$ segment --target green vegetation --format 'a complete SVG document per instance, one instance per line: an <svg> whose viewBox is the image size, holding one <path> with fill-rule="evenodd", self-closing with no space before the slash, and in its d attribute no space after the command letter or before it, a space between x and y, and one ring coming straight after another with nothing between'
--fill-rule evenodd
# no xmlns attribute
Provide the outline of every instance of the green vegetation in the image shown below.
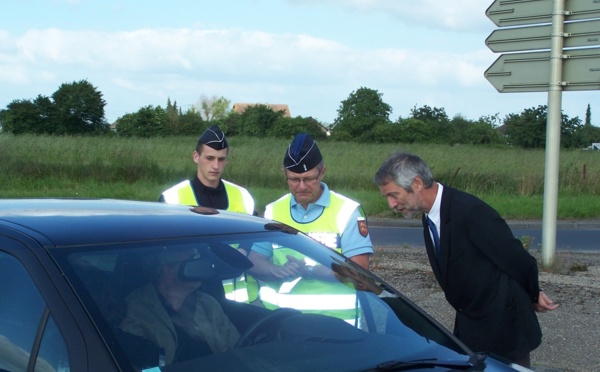
<svg viewBox="0 0 600 372"><path fill-rule="evenodd" d="M101 93L90 83L85 80L77 82L62 84L54 94L50 97L39 95L33 100L15 100L10 103L5 110L0 110L0 129L6 133L21 134L85 135L97 135L107 133L109 129L106 122L104 108L106 104Z"/></svg>
<svg viewBox="0 0 600 372"><path fill-rule="evenodd" d="M222 97L202 97L200 105L188 107L185 112L168 98L166 108L152 105L140 108L137 112L123 115L110 125L105 119L104 108L106 104L101 93L90 82L82 81L62 84L51 97L39 95L33 100L17 99L8 104L6 109L0 110L0 132L14 134L59 135L104 135L124 137L148 138L178 136L198 136L211 125L218 124L228 136L287 139L300 132L307 132L315 139L343 142L396 144L400 143L484 145L496 146L505 145L527 149L544 148L546 141L547 106L525 109L519 114L509 114L502 121L497 114L480 117L476 120L470 120L459 114L450 119L443 108L425 106L412 108L409 118L398 117L394 122L389 118L393 108L383 100L383 94L373 89L362 87L350 93L349 97L341 102L336 119L332 124L322 123L311 117L288 117L285 110L274 111L272 107L264 104L249 105L240 110L230 107L230 101ZM585 148L600 140L600 128L591 124L591 108L588 103L584 122L578 117L570 118L563 114L561 118L561 147L570 149Z"/></svg>
<svg viewBox="0 0 600 372"><path fill-rule="evenodd" d="M163 190L175 183L193 176L195 169L191 156L197 137L145 138L96 136L92 137L73 137L0 134L0 197L98 197L156 201ZM537 219L542 217L544 172L544 151L472 145L412 144L407 145L350 143L323 140L318 143L328 165L325 180L331 188L361 202L369 216L389 217L394 216L371 179L387 155L401 149L417 154L426 160L439 181L475 194L489 203L507 219ZM259 213L265 205L287 191L281 168L282 157L290 140L234 136L229 138L231 150L224 178L246 186L255 197ZM594 151L562 150L560 156L560 188L558 215L560 219L600 217L600 154Z"/></svg>
<svg viewBox="0 0 600 372"><path fill-rule="evenodd" d="M586 264L585 264L576 263L572 264L569 270L571 272L587 272L588 270L588 265Z"/></svg>

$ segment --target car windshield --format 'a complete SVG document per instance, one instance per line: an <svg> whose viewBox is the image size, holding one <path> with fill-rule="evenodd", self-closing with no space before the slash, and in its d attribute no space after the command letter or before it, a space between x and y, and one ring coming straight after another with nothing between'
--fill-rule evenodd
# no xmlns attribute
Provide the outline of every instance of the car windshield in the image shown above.
<svg viewBox="0 0 600 372"><path fill-rule="evenodd" d="M400 361L409 362L427 359L467 363L472 357L458 342L429 317L375 276L353 264L350 260L306 236L277 224L267 224L262 232L203 236L181 239L118 243L108 245L54 248L51 253L78 295L118 363L126 370L261 370L368 370Z"/></svg>

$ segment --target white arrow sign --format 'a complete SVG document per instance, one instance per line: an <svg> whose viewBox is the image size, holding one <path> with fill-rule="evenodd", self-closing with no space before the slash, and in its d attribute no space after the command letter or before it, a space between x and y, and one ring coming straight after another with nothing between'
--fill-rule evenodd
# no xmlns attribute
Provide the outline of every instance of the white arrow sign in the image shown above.
<svg viewBox="0 0 600 372"><path fill-rule="evenodd" d="M535 26L499 29L492 32L485 41L487 46L494 52L506 52L549 49L551 48L551 41L552 25ZM583 47L600 45L600 20L589 20L591 21L570 22L564 24L563 43L563 48Z"/></svg>
<svg viewBox="0 0 600 372"><path fill-rule="evenodd" d="M485 78L501 93L520 92L549 92L550 80L550 51L546 52L538 52L503 54L485 71ZM565 51L563 65L563 82L555 82L562 85L564 91L595 90L600 89L600 48L590 48Z"/></svg>
<svg viewBox="0 0 600 372"><path fill-rule="evenodd" d="M510 26L528 25L542 23L552 23L553 0L495 0L486 11L486 16L499 27ZM565 13L565 20L571 21L596 18L600 18L600 1L594 0L572 0L566 2Z"/></svg>

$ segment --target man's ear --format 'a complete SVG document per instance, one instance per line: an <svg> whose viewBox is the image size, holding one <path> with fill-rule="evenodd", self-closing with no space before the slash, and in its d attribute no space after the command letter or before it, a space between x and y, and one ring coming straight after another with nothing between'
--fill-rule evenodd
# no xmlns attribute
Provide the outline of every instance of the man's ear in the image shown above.
<svg viewBox="0 0 600 372"><path fill-rule="evenodd" d="M411 184L411 189L412 187L413 192L419 192L423 190L424 188L424 184L422 178L419 176L415 176Z"/></svg>
<svg viewBox="0 0 600 372"><path fill-rule="evenodd" d="M327 168L326 165L324 165L320 173L321 177L322 180L323 178L323 177L325 174Z"/></svg>

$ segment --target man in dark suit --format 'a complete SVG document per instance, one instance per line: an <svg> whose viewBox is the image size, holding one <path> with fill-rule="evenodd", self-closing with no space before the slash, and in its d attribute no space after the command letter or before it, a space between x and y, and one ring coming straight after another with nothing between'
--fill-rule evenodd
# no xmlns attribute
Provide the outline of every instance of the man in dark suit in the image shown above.
<svg viewBox="0 0 600 372"><path fill-rule="evenodd" d="M399 211L408 219L422 212L424 239L432 270L448 301L456 311L454 334L474 351L495 353L528 368L530 364L530 351L540 346L542 333L535 311L543 312L558 307L539 289L537 262L524 248L519 240L514 237L508 225L494 209L474 196L434 181L431 171L423 160L413 154L397 153L386 159L375 176L375 181L391 209Z"/></svg>

